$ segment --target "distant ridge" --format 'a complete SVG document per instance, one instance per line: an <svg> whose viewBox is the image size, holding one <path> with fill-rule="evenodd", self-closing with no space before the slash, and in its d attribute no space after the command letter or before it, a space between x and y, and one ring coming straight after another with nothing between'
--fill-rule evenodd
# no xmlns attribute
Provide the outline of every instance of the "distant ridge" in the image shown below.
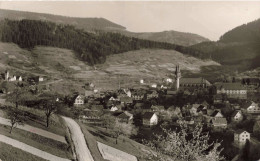
<svg viewBox="0 0 260 161"><path fill-rule="evenodd" d="M4 9L0 9L0 20L6 19L15 20L20 20L24 19L37 20L48 21L53 22L59 24L65 24L72 25L79 29L82 29L89 32L95 32L96 30L100 30L110 32L116 32L128 36L146 40L150 40L154 41L170 43L184 46L188 46L207 41L210 41L208 39L196 34L182 32L174 31L151 32L144 32L138 33L127 31L125 27L122 26L103 18L86 18L70 17L50 14L21 11L9 10Z"/></svg>
<svg viewBox="0 0 260 161"><path fill-rule="evenodd" d="M122 26L114 23L106 19L102 18L87 18L69 17L49 14L43 13L39 13L22 11L8 10L4 9L0 9L0 20L6 19L17 20L27 19L34 20L38 20L49 21L60 24L67 24L72 25L78 28L83 29L87 31L96 30L107 30L112 29L123 30L126 28Z"/></svg>

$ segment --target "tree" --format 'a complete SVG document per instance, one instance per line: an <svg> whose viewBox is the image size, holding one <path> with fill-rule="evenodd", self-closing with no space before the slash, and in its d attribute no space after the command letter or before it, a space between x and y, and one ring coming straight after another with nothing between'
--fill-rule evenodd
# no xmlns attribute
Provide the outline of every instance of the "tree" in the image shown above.
<svg viewBox="0 0 260 161"><path fill-rule="evenodd" d="M51 115L55 112L56 108L56 102L53 100L45 101L47 100L43 101L43 107L45 112L46 118L46 126L49 127L49 119Z"/></svg>
<svg viewBox="0 0 260 161"><path fill-rule="evenodd" d="M207 161L209 160L214 161L218 161L224 159L219 153L223 150L219 150L220 144L215 142L209 143L209 135L202 132L202 127L200 124L193 129L188 128L187 123L186 125L184 121L180 126L180 131L175 131L162 128L164 133L165 134L155 135L155 139L151 141L144 141L144 143L151 147L157 154L152 153L149 157L155 160L167 160L188 161Z"/></svg>
<svg viewBox="0 0 260 161"><path fill-rule="evenodd" d="M114 117L109 114L105 114L101 116L101 118L103 125L106 129L107 130L109 128L113 127L115 123L115 117Z"/></svg>
<svg viewBox="0 0 260 161"><path fill-rule="evenodd" d="M117 119L115 122L114 128L114 132L116 140L116 145L118 142L118 137L121 135L128 136L128 137L134 134L137 134L137 129L133 124L129 124L121 122L120 123Z"/></svg>
<svg viewBox="0 0 260 161"><path fill-rule="evenodd" d="M25 121L24 116L22 111L17 108L12 107L8 107L7 115L10 120L11 126L10 133L12 133L13 128L17 126L17 124L19 125L23 125L24 121Z"/></svg>
<svg viewBox="0 0 260 161"><path fill-rule="evenodd" d="M242 152L242 156L240 156L244 159L242 160L249 160L250 156L250 143L248 139L247 139L244 147Z"/></svg>

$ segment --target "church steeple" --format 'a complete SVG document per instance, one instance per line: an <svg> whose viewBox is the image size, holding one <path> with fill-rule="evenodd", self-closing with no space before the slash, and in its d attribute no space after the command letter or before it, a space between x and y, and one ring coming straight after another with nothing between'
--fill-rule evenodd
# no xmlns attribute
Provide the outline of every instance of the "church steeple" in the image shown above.
<svg viewBox="0 0 260 161"><path fill-rule="evenodd" d="M179 89L181 74L179 65L176 65L175 76L175 78L176 82L175 80L176 84L176 89L178 90Z"/></svg>

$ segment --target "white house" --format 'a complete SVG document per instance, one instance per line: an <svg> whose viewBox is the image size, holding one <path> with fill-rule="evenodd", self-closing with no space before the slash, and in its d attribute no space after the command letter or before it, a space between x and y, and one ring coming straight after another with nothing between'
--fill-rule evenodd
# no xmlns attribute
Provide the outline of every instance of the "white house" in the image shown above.
<svg viewBox="0 0 260 161"><path fill-rule="evenodd" d="M16 76L14 75L13 77L9 78L9 81L16 81Z"/></svg>
<svg viewBox="0 0 260 161"><path fill-rule="evenodd" d="M42 82L44 80L43 77L39 76L38 80L39 78L39 82Z"/></svg>
<svg viewBox="0 0 260 161"><path fill-rule="evenodd" d="M239 122L243 120L243 116L241 111L237 110L239 111L234 111L231 117L232 121L237 122Z"/></svg>
<svg viewBox="0 0 260 161"><path fill-rule="evenodd" d="M167 77L166 82L171 83L173 82L173 79L169 78L168 79Z"/></svg>
<svg viewBox="0 0 260 161"><path fill-rule="evenodd" d="M113 111L118 111L118 108L116 106L112 106L110 110L110 111L115 112Z"/></svg>
<svg viewBox="0 0 260 161"><path fill-rule="evenodd" d="M241 130L239 130L235 132L234 135L234 141L236 144L243 145L246 143L246 140L250 140L250 133L246 132L248 131Z"/></svg>
<svg viewBox="0 0 260 161"><path fill-rule="evenodd" d="M143 125L150 126L159 124L158 123L158 117L155 113L151 112L145 112L143 116Z"/></svg>
<svg viewBox="0 0 260 161"><path fill-rule="evenodd" d="M77 106L85 104L84 103L84 97L82 95L78 95L75 99L74 104L75 105Z"/></svg>
<svg viewBox="0 0 260 161"><path fill-rule="evenodd" d="M22 76L18 76L17 80L20 81L22 81Z"/></svg>
<svg viewBox="0 0 260 161"><path fill-rule="evenodd" d="M156 85L155 83L150 86L153 88L157 88L157 83Z"/></svg>
<svg viewBox="0 0 260 161"><path fill-rule="evenodd" d="M116 101L118 99L115 99L112 95L109 99L109 101Z"/></svg>
<svg viewBox="0 0 260 161"><path fill-rule="evenodd" d="M144 80L142 78L140 81L140 84L144 84Z"/></svg>
<svg viewBox="0 0 260 161"><path fill-rule="evenodd" d="M248 103L243 107L245 108L247 113L260 113L260 108L258 104L252 101Z"/></svg>

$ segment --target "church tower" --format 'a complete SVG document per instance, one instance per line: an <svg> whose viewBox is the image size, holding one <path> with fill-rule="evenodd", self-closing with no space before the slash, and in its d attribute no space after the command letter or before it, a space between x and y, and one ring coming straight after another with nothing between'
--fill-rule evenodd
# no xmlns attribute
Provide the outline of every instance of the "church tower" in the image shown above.
<svg viewBox="0 0 260 161"><path fill-rule="evenodd" d="M176 86L176 90L178 90L180 85L180 82L181 74L179 65L176 65L175 78Z"/></svg>
<svg viewBox="0 0 260 161"><path fill-rule="evenodd" d="M10 71L6 70L5 75L5 80L8 81L9 77L9 72Z"/></svg>

